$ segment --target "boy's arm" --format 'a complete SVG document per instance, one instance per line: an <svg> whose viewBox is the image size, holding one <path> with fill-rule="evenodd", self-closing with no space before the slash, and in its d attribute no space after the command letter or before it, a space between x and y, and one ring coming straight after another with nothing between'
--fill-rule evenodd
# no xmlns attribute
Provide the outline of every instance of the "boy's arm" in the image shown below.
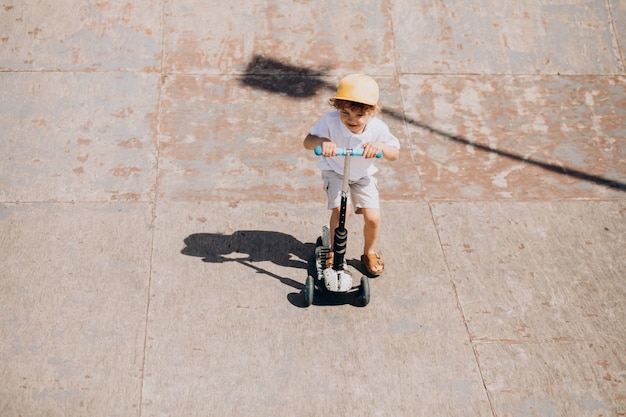
<svg viewBox="0 0 626 417"><path fill-rule="evenodd" d="M317 136L310 134L308 134L304 140L303 144L306 149L310 150L314 150L318 146L322 146L322 156L335 156L336 144L329 139Z"/></svg>
<svg viewBox="0 0 626 417"><path fill-rule="evenodd" d="M369 142L364 144L364 158L370 158L375 157L381 150L383 154L383 158L390 161L394 161L398 159L399 155L399 149L389 145L379 142Z"/></svg>

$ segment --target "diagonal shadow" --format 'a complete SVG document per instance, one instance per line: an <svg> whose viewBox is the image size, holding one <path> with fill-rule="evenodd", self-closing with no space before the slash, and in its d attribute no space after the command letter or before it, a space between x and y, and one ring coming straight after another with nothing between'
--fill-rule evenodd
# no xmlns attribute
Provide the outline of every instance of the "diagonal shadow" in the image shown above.
<svg viewBox="0 0 626 417"><path fill-rule="evenodd" d="M243 84L275 93L298 98L304 98L316 95L319 90L324 89L335 92L335 86L326 82L321 78L328 75L327 69L316 71L301 67L293 66L283 62L262 56L256 55L249 64L245 74L241 80ZM410 118L398 111L383 109L383 114L405 122L454 142L472 147L481 152L489 152L511 160L522 162L538 167L547 171L607 187L616 190L626 192L626 183L576 170L530 158L511 152L502 150L473 142L461 136L452 134L433 127L424 122Z"/></svg>
<svg viewBox="0 0 626 417"><path fill-rule="evenodd" d="M237 231L229 235L214 233L201 233L193 234L184 239L185 246L180 253L189 256L201 257L203 262L214 263L235 262L278 280L282 283L298 290L303 290L303 284L289 278L280 276L264 269L254 263L268 261L277 265L291 268L311 270L308 260L314 257L315 243L303 243L290 235L278 232L254 230L245 231Z"/></svg>
<svg viewBox="0 0 626 417"><path fill-rule="evenodd" d="M512 160L519 161L538 167L551 172L564 175L581 180L593 183L621 191L626 191L626 184L618 181L586 173L582 171L568 168L524 157L520 155L481 144L473 142L463 137L457 135L453 135L433 127L423 122L415 120L391 110L387 110L383 109L383 113L398 119L405 120L409 123L417 127L427 131L464 145L468 145L480 151L493 153Z"/></svg>

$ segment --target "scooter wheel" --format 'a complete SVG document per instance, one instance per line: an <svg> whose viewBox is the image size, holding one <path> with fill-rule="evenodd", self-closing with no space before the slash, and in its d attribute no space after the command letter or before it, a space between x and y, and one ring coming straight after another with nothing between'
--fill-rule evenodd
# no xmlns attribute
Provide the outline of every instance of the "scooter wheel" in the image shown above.
<svg viewBox="0 0 626 417"><path fill-rule="evenodd" d="M367 306L369 304L370 298L370 290L369 279L367 276L363 275L361 279L361 283L359 289L360 300L363 306Z"/></svg>
<svg viewBox="0 0 626 417"><path fill-rule="evenodd" d="M304 290L303 292L304 296L304 303L306 307L308 307L313 303L315 286L313 277L309 275L306 280Z"/></svg>

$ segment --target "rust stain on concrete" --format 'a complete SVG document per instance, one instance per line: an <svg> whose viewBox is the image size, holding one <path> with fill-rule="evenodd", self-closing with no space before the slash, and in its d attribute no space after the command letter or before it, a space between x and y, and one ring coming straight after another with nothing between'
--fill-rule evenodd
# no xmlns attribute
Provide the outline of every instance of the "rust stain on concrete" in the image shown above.
<svg viewBox="0 0 626 417"><path fill-rule="evenodd" d="M141 195L136 193L125 193L121 194L115 194L110 197L111 201L122 202L135 202L140 200L141 199Z"/></svg>
<svg viewBox="0 0 626 417"><path fill-rule="evenodd" d="M138 138L134 137L125 141L118 143L118 146L129 149L139 149L143 148L143 144L142 143Z"/></svg>
<svg viewBox="0 0 626 417"><path fill-rule="evenodd" d="M121 109L117 112L111 115L112 117L121 118L127 118L133 115L134 111L133 108L129 107L126 108L122 109Z"/></svg>
<svg viewBox="0 0 626 417"><path fill-rule="evenodd" d="M118 167L120 168L115 168L110 171L114 177L129 177L131 174L136 173L142 172L143 170L137 167Z"/></svg>

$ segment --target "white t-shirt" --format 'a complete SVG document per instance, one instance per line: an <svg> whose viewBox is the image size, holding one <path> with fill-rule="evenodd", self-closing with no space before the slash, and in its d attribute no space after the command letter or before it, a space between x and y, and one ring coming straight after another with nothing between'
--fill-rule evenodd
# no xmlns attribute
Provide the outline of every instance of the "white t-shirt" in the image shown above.
<svg viewBox="0 0 626 417"><path fill-rule="evenodd" d="M399 149L400 145L398 139L392 135L388 127L383 121L376 117L370 117L365 128L363 133L357 135L352 133L341 121L339 111L331 111L323 116L321 120L311 129L310 134L316 136L330 139L339 147L357 149L362 148L364 143L371 142L380 142ZM375 174L378 170L375 166L376 158L352 157L350 165L350 171L349 180L355 181L361 178ZM344 161L346 157L340 156L334 157L321 157L317 167L322 170L332 170L343 176Z"/></svg>

